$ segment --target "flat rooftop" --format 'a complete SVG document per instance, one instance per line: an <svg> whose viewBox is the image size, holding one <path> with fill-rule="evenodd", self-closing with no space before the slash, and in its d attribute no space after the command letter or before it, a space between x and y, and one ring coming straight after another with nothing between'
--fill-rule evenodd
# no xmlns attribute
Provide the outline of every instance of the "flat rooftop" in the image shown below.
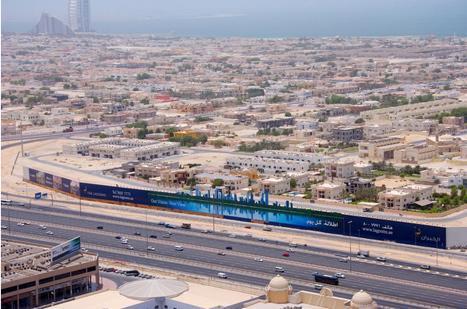
<svg viewBox="0 0 467 309"><path fill-rule="evenodd" d="M78 253L69 259L60 262L53 265L51 265L51 248L47 248L33 245L16 242L6 241L1 241L1 254L2 266L6 263L10 265L10 269L7 271L3 271L3 267L1 272L2 284L8 282L35 275L62 268L78 265L95 260L97 256L86 254Z"/></svg>

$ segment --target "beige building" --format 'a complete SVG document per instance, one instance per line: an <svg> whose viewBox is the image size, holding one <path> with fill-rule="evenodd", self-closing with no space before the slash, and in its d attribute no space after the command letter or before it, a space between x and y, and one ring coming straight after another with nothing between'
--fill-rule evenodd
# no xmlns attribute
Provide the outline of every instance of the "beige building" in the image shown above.
<svg viewBox="0 0 467 309"><path fill-rule="evenodd" d="M378 200L381 206L391 209L403 210L408 208L412 204L417 201L426 200L432 200L433 187L429 185L422 185L410 184L403 187L389 190L382 192L378 193Z"/></svg>
<svg viewBox="0 0 467 309"><path fill-rule="evenodd" d="M386 137L384 138L377 139L361 142L359 144L359 157L368 159L368 160L377 162L394 159L394 152L399 149L404 149L404 139L399 137Z"/></svg>
<svg viewBox="0 0 467 309"><path fill-rule="evenodd" d="M434 116L444 112L449 112L456 108L465 107L466 102L452 99L444 99L427 102L403 105L400 106L384 108L365 111L360 114L363 119L388 119L393 120L407 118L426 118Z"/></svg>
<svg viewBox="0 0 467 309"><path fill-rule="evenodd" d="M1 288L2 308L31 308L45 305L92 291L92 283L99 283L99 260L97 255L78 252L59 263L52 264L52 249L9 241L2 241L2 272Z"/></svg>
<svg viewBox="0 0 467 309"><path fill-rule="evenodd" d="M239 175L233 175L217 173L200 173L195 175L195 179L200 183L207 184L212 184L215 179L222 179L223 183L223 186L231 190L237 190L242 189L248 187L249 183L248 177Z"/></svg>
<svg viewBox="0 0 467 309"><path fill-rule="evenodd" d="M336 178L345 179L354 176L355 170L353 161L338 161L336 162L329 162L325 164L325 175L326 177L331 179Z"/></svg>
<svg viewBox="0 0 467 309"><path fill-rule="evenodd" d="M270 177L271 178L257 180L259 184L261 190L268 190L270 194L274 195L281 194L285 193L290 191L290 179L286 178L282 178Z"/></svg>
<svg viewBox="0 0 467 309"><path fill-rule="evenodd" d="M409 146L403 149L399 149L394 151L394 161L398 163L406 163L417 164L429 161L438 156L438 147L434 145L424 144L422 145Z"/></svg>
<svg viewBox="0 0 467 309"><path fill-rule="evenodd" d="M316 185L311 188L314 199L330 199L335 200L342 199L345 192L345 186L342 184L328 182L324 182L324 183Z"/></svg>

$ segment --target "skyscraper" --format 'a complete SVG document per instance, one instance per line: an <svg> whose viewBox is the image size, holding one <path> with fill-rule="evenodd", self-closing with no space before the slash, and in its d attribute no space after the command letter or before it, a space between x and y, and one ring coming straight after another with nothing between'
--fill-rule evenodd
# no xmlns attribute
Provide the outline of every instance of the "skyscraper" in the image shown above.
<svg viewBox="0 0 467 309"><path fill-rule="evenodd" d="M73 31L80 32L90 32L90 5L89 0L69 0L68 12L69 16L69 23L70 27Z"/></svg>

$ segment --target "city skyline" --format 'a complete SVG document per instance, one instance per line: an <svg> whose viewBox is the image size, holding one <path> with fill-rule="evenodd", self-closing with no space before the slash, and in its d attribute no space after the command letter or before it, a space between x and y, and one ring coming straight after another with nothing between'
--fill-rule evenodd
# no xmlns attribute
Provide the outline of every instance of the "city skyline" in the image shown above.
<svg viewBox="0 0 467 309"><path fill-rule="evenodd" d="M68 22L71 30L78 32L88 32L91 30L90 23L91 22L90 17L90 0L68 0Z"/></svg>

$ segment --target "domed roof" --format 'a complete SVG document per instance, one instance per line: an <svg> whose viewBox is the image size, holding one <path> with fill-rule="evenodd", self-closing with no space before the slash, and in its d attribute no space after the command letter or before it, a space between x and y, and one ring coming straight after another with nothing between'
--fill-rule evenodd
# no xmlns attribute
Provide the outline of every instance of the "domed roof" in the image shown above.
<svg viewBox="0 0 467 309"><path fill-rule="evenodd" d="M268 287L272 290L284 290L288 291L289 289L289 282L283 277L279 275L274 276L269 283Z"/></svg>
<svg viewBox="0 0 467 309"><path fill-rule="evenodd" d="M121 286L119 289L120 294L129 298L140 300L145 300L154 298L165 297L175 297L183 293L189 289L188 284L182 281L171 279L153 279L151 280L138 280L127 283Z"/></svg>
<svg viewBox="0 0 467 309"><path fill-rule="evenodd" d="M362 306L367 306L373 304L373 300L371 296L366 292L365 292L362 290L360 290L360 291L354 294L351 300L351 302L353 305Z"/></svg>

